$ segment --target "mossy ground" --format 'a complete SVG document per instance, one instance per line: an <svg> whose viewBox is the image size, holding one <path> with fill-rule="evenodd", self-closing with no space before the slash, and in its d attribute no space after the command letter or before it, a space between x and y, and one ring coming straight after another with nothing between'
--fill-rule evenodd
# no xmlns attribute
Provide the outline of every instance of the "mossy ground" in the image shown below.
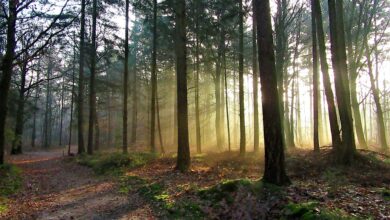
<svg viewBox="0 0 390 220"><path fill-rule="evenodd" d="M7 206L8 197L16 193L21 189L22 183L21 170L17 167L15 165L7 164L3 164L5 165L0 165L0 214L3 213L8 210L8 204Z"/></svg>
<svg viewBox="0 0 390 220"><path fill-rule="evenodd" d="M296 150L287 152L287 171L292 180L293 184L285 187L280 187L263 183L261 179L263 164L261 153L257 154L250 154L243 158L234 153L223 153L194 155L192 162L191 170L185 174L175 171L175 157L171 155L160 157L153 155L110 155L94 156L87 159L86 165L91 167L98 173L119 173L119 191L128 194L136 193L142 196L154 209L155 215L162 218L177 219L239 219L254 216L259 219L265 218L282 219L365 219L376 218L382 215L390 215L389 202L389 185L390 175L386 175L390 169L384 159L374 154L362 154L356 159L360 161L350 167L336 166L329 161L330 152L325 150L320 154L314 154L310 151ZM381 201L376 203L366 201Z"/></svg>

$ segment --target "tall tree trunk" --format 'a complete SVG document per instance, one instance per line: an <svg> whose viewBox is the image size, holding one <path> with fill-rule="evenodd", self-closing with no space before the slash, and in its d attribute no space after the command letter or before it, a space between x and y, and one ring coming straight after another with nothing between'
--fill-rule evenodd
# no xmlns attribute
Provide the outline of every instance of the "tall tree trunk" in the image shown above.
<svg viewBox="0 0 390 220"><path fill-rule="evenodd" d="M159 100L157 95L156 97L156 105L157 121L159 134L159 138L161 151L162 154L165 154L164 144L163 142L161 126L160 117Z"/></svg>
<svg viewBox="0 0 390 220"><path fill-rule="evenodd" d="M17 106L15 130L15 136L12 145L11 154L21 154L22 152L22 140L23 136L24 118L25 95L25 91L27 71L28 59L28 54L25 55L27 56L22 59L24 59L22 63L21 72L21 78L19 92L19 97Z"/></svg>
<svg viewBox="0 0 390 220"><path fill-rule="evenodd" d="M197 12L196 21L195 28L196 26L196 39L195 52L196 66L195 87L195 106L196 126L196 133L197 153L199 154L202 152L201 133L200 119L199 98L199 79L200 69L199 48L199 39L198 35L199 29L199 15L198 17L199 12ZM198 10L198 6L197 5L196 10ZM198 1L195 2L198 3Z"/></svg>
<svg viewBox="0 0 390 220"><path fill-rule="evenodd" d="M86 0L81 0L81 13L80 26L80 30L79 63L79 70L78 91L78 107L77 105L78 113L78 147L78 154L81 154L85 152L84 141L84 134L83 130L84 130L83 126L84 122L84 66L85 36L85 12Z"/></svg>
<svg viewBox="0 0 390 220"><path fill-rule="evenodd" d="M356 148L354 135L352 113L350 105L350 93L348 71L346 60L346 52L344 30L344 25L342 0L328 0L331 45L332 61L334 72L334 77L336 92L336 98L338 106L342 132L342 147L336 151L336 160L338 163L349 164L352 162Z"/></svg>
<svg viewBox="0 0 390 220"><path fill-rule="evenodd" d="M129 23L129 0L126 0L125 5L125 23L126 21L125 28L125 51L124 72L123 93L123 122L122 147L122 152L127 154L128 148L128 102L128 93L129 69Z"/></svg>
<svg viewBox="0 0 390 220"><path fill-rule="evenodd" d="M50 132L51 128L51 91L50 80L49 80L52 73L53 66L51 58L51 54L49 54L47 71L46 78L46 99L44 121L44 129L43 133L44 137L44 148L49 148L51 144L50 145L51 140L51 136Z"/></svg>
<svg viewBox="0 0 390 220"><path fill-rule="evenodd" d="M5 130L7 114L7 103L11 81L13 71L12 70L13 66L13 62L15 54L16 41L15 38L16 29L17 9L17 1L9 0L9 9L7 23L7 39L6 52L3 58L1 67L2 73L2 77L0 83L0 164L4 163L5 138Z"/></svg>
<svg viewBox="0 0 390 220"><path fill-rule="evenodd" d="M319 51L321 67L321 70L323 78L323 82L328 109L329 124L331 132L333 150L339 148L341 144L340 131L338 122L337 117L337 111L334 99L334 95L332 89L329 73L329 67L327 61L326 53L325 36L322 24L323 24L321 8L320 1L318 0L314 0L315 8L316 25L318 40Z"/></svg>
<svg viewBox="0 0 390 220"><path fill-rule="evenodd" d="M138 103L137 94L138 96L137 87L137 72L136 61L137 63L136 53L133 54L134 58L133 75L133 79L132 103L133 106L132 111L132 128L131 143L134 145L136 143L137 131L137 117Z"/></svg>
<svg viewBox="0 0 390 220"><path fill-rule="evenodd" d="M72 74L72 82L71 97L70 116L69 126L69 130L68 149L68 156L72 155L71 154L72 133L73 115L74 102L75 92L75 72L76 66L75 68L76 58L76 47L74 44L73 51L73 55ZM75 34L73 34L74 36L74 42L76 42L75 39Z"/></svg>
<svg viewBox="0 0 390 220"><path fill-rule="evenodd" d="M239 69L239 104L240 132L240 155L245 155L246 149L246 145L245 124L245 114L244 93L244 56L243 52L244 48L244 44L243 40L244 36L244 17L243 4L242 0L239 0L239 47L238 51Z"/></svg>
<svg viewBox="0 0 390 220"><path fill-rule="evenodd" d="M254 10L255 10L254 5L254 0L252 0L253 13L252 18L253 27L252 28L252 54L253 58L252 62L253 80L253 97L254 123L254 150L255 152L259 151L259 119L258 98L258 69L257 52L256 31L256 20Z"/></svg>
<svg viewBox="0 0 390 220"><path fill-rule="evenodd" d="M379 142L382 149L387 150L389 147L386 139L386 135L385 126L382 107L380 101L380 93L375 83L375 80L373 72L372 63L370 55L370 49L368 45L368 41L367 37L365 37L364 42L366 49L366 56L368 67L368 72L370 80L371 90L373 96L376 109L376 115L379 138Z"/></svg>
<svg viewBox="0 0 390 220"><path fill-rule="evenodd" d="M97 107L95 108L94 117L94 131L95 135L94 140L94 146L93 146L95 151L98 151L100 146L100 133L99 122L97 112Z"/></svg>
<svg viewBox="0 0 390 220"><path fill-rule="evenodd" d="M178 136L178 146L177 163L176 168L181 171L184 172L188 170L190 166L190 151L189 144L188 121L188 111L187 88L187 74L186 53L187 55L186 44L187 41L186 36L186 29L185 0L176 0L175 14L176 32L175 44L176 62L177 88L177 112L178 130L177 128Z"/></svg>
<svg viewBox="0 0 390 220"><path fill-rule="evenodd" d="M216 109L215 110L216 114L215 119L215 127L216 133L217 147L220 151L222 148L222 131L223 127L221 121L222 116L221 115L221 84L222 59L222 55L224 50L225 42L225 37L224 30L220 30L221 34L220 36L220 40L218 48L218 52L216 64L216 71L214 80L215 92L215 100L216 104L215 105Z"/></svg>
<svg viewBox="0 0 390 220"><path fill-rule="evenodd" d="M231 143L230 126L229 111L228 94L227 74L226 57L226 53L223 53L223 57L222 57L224 68L224 88L225 86L224 90L225 94L226 112L227 125L228 139L228 147L229 153L231 150Z"/></svg>
<svg viewBox="0 0 390 220"><path fill-rule="evenodd" d="M286 174L285 167L284 146L283 135L282 118L280 112L280 103L277 84L277 78L275 66L275 60L273 39L272 32L271 18L269 0L255 0L255 10L257 25L258 58L259 59L260 75L260 79L262 95L263 123L264 129L265 157L265 165L263 181L278 185L282 185L290 183L290 181Z"/></svg>
<svg viewBox="0 0 390 220"><path fill-rule="evenodd" d="M156 121L155 123L156 115L156 106L157 86L157 82L156 63L156 59L157 59L156 55L157 43L157 0L153 0L153 29L152 27L153 36L152 43L153 41L152 52L151 73L151 111L150 138L150 142L151 150L152 152L156 152L155 139L155 129Z"/></svg>
<svg viewBox="0 0 390 220"><path fill-rule="evenodd" d="M63 75L62 79L63 79L62 83L61 100L60 118L60 123L59 140L59 146L62 147L62 137L63 135L62 136L63 130L63 123L64 107L64 96L65 88L64 90L65 84L64 86L65 82L65 79Z"/></svg>
<svg viewBox="0 0 390 220"><path fill-rule="evenodd" d="M96 34L97 12L97 0L93 0L92 19L92 41L90 50L91 52L91 70L90 81L89 108L89 117L88 134L88 138L87 153L91 155L93 154L93 148L94 150L93 144L94 128L95 124L96 102L95 80L96 76L96 55L97 51L96 38Z"/></svg>
<svg viewBox="0 0 390 220"><path fill-rule="evenodd" d="M34 148L35 148L36 140L36 123L38 107L39 93L39 87L37 87L35 91L34 103L33 116L32 137L31 135L31 147ZM40 74L40 59L38 62L38 68L36 78L37 76L37 80L39 80Z"/></svg>
<svg viewBox="0 0 390 220"><path fill-rule="evenodd" d="M320 150L319 131L319 107L320 100L319 93L319 80L318 57L318 52L316 27L316 25L317 27L315 15L316 17L315 10L315 0L311 0L311 18L312 44L313 74L313 117L314 119L313 136L314 151L317 152L321 151Z"/></svg>

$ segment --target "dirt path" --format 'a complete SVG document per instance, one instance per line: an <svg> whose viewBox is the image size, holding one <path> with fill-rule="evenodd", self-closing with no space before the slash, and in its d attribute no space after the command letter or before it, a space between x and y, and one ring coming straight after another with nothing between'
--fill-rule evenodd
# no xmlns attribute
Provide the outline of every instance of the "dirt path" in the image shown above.
<svg viewBox="0 0 390 220"><path fill-rule="evenodd" d="M155 219L150 206L146 203L136 194L127 196L118 192L118 189L114 182L108 178L104 178L96 177L90 169L65 160L62 151L54 151L50 152L33 152L11 158L11 162L20 167L23 171L23 190L9 200L9 212L4 216L0 216L1 219L90 219L96 220L105 219Z"/></svg>

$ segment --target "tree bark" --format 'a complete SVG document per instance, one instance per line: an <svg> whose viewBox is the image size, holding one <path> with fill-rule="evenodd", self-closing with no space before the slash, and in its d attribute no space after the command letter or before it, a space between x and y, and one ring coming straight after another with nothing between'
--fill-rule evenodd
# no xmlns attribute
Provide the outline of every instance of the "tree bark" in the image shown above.
<svg viewBox="0 0 390 220"><path fill-rule="evenodd" d="M196 32L195 54L196 64L195 88L195 106L196 126L196 134L197 152L199 155L202 151L201 134L200 118L199 99L199 83L200 69L199 48L199 36L198 38L199 27L198 4L196 7L197 13L196 18L196 22L195 26L197 31ZM198 1L195 2L198 3Z"/></svg>
<svg viewBox="0 0 390 220"><path fill-rule="evenodd" d="M11 154L15 155L17 154L21 154L22 152L22 140L23 136L24 118L25 95L25 91L27 71L28 60L27 57L28 56L26 53L26 57L23 58L21 70L21 78L19 92L19 96L16 115L16 121L15 128L14 133L15 131L15 136L12 145Z"/></svg>
<svg viewBox="0 0 390 220"><path fill-rule="evenodd" d="M11 81L13 71L12 70L13 66L13 62L15 54L16 41L15 38L16 29L17 9L17 1L9 0L9 12L7 22L7 39L6 52L3 58L1 67L2 73L2 77L0 83L0 164L4 164L5 139L5 130L7 114L7 103Z"/></svg>
<svg viewBox="0 0 390 220"><path fill-rule="evenodd" d="M274 46L272 32L271 18L269 0L257 0L255 1L257 28L258 56L260 71L260 79L262 95L263 122L264 130L265 156L265 166L263 180L272 184L281 185L289 184L290 181L286 174L285 167L285 162L284 151L285 145L283 139L283 135L282 118L280 112L280 104L275 64Z"/></svg>
<svg viewBox="0 0 390 220"><path fill-rule="evenodd" d="M238 51L239 69L239 105L240 133L240 155L244 157L246 150L246 145L245 124L245 114L244 93L244 57L243 52L244 48L244 44L243 40L244 36L244 17L243 4L242 0L239 0L239 47Z"/></svg>
<svg viewBox="0 0 390 220"><path fill-rule="evenodd" d="M186 36L186 27L185 0L176 0L175 14L176 32L175 44L176 62L177 88L177 118L178 148L177 163L176 168L182 172L188 171L190 164L190 150L189 145L188 122L188 111L187 88L187 83L186 44L187 41Z"/></svg>
<svg viewBox="0 0 390 220"><path fill-rule="evenodd" d="M341 144L340 131L338 122L337 117L337 111L334 99L334 95L332 90L332 86L330 80L329 71L329 67L327 61L326 53L325 36L322 24L323 24L321 8L320 1L318 0L314 0L315 9L316 25L316 30L318 38L319 54L320 56L321 70L323 78L323 82L328 109L329 124L331 132L333 150L339 148Z"/></svg>
<svg viewBox="0 0 390 220"><path fill-rule="evenodd" d="M338 106L342 132L342 145L336 152L336 162L344 164L351 164L356 148L354 135L352 113L350 105L350 93L348 71L346 60L346 52L344 30L344 24L343 13L342 0L328 0L330 31L331 48L332 56L332 61L334 72L334 77L336 92L336 98Z"/></svg>
<svg viewBox="0 0 390 220"><path fill-rule="evenodd" d="M156 63L157 35L157 0L153 0L153 29L152 27L153 37L152 41L153 43L152 48L152 52L151 73L151 113L150 136L150 140L151 152L156 152L155 140L156 110L156 106L157 86L157 82Z"/></svg>
<svg viewBox="0 0 390 220"><path fill-rule="evenodd" d="M132 126L131 143L134 144L136 143L137 131L137 115L138 103L137 94L138 96L137 87L137 69L136 64L137 62L136 53L134 53L134 59L133 76L133 80L132 102L133 106L132 111Z"/></svg>
<svg viewBox="0 0 390 220"><path fill-rule="evenodd" d="M368 45L368 41L366 36L364 42L366 49L366 56L368 67L368 72L370 80L371 90L375 105L376 109L376 113L377 125L380 147L381 145L382 149L386 150L389 148L388 145L386 138L385 124L384 121L383 110L380 101L380 94L378 89L375 83L375 80L373 72L372 63L370 56L370 49Z"/></svg>
<svg viewBox="0 0 390 220"><path fill-rule="evenodd" d="M63 125L64 106L64 96L65 88L64 90L65 79L63 75L62 79L63 79L62 83L61 100L60 118L60 123L59 140L59 146L62 147Z"/></svg>
<svg viewBox="0 0 390 220"><path fill-rule="evenodd" d="M90 51L91 51L91 69L90 82L89 107L89 117L88 134L88 138L87 153L92 156L94 148L94 143L93 141L95 121L96 115L95 117L96 111L96 93L95 89L96 67L96 52L97 54L96 47L96 34L97 12L97 0L93 0L92 19L92 39Z"/></svg>
<svg viewBox="0 0 390 220"><path fill-rule="evenodd" d="M313 117L314 119L313 136L314 151L317 152L321 151L320 150L319 133L319 105L320 101L319 96L319 79L318 58L318 52L316 27L316 25L317 27L315 15L316 17L315 6L315 0L311 0L311 18L312 44L313 74Z"/></svg>
<svg viewBox="0 0 390 220"><path fill-rule="evenodd" d="M86 0L81 0L81 11L80 26L80 30L79 63L79 70L78 91L78 107L77 105L78 113L78 147L78 154L80 154L85 153L84 140L83 123L84 125L84 63L85 37L85 10Z"/></svg>
<svg viewBox="0 0 390 220"><path fill-rule="evenodd" d="M252 54L253 58L252 62L253 80L253 106L254 114L253 112L254 118L254 135L253 133L254 139L254 150L255 152L259 151L259 119L258 98L258 70L257 51L256 30L256 20L254 11L255 9L254 0L252 2L253 11L252 20L253 24L252 33Z"/></svg>
<svg viewBox="0 0 390 220"><path fill-rule="evenodd" d="M125 23L126 21L125 28L125 53L124 68L124 72L123 93L123 119L122 124L123 122L122 145L122 151L123 153L127 153L128 149L128 100L128 93L129 69L129 23L128 25L129 19L129 0L125 0Z"/></svg>

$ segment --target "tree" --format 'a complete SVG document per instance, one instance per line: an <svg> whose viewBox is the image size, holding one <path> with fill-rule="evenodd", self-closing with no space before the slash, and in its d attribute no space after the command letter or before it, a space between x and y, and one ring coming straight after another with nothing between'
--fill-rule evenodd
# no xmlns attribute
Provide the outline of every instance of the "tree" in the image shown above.
<svg viewBox="0 0 390 220"><path fill-rule="evenodd" d="M277 78L275 64L274 46L272 32L270 9L269 0L255 0L255 9L257 29L258 55L262 96L263 120L265 151L265 167L263 181L278 185L282 185L290 183L290 181L286 174L285 167L285 161L284 152L285 144L283 140L283 131L281 114L280 110L280 102L277 85Z"/></svg>
<svg viewBox="0 0 390 220"><path fill-rule="evenodd" d="M338 106L342 133L342 145L337 149L335 158L338 163L349 164L352 162L356 148L354 135L352 113L350 106L350 92L348 72L346 57L346 52L344 30L343 5L342 0L328 0L330 30L330 36L333 68L334 72L334 77L336 92L336 98Z"/></svg>
<svg viewBox="0 0 390 220"><path fill-rule="evenodd" d="M0 164L4 164L4 157L5 135L5 127L7 111L7 102L8 98L11 79L12 75L13 61L14 60L16 43L15 36L16 29L17 9L17 2L13 0L9 0L9 10L7 22L7 39L6 52L3 58L1 65L2 75L0 83Z"/></svg>
<svg viewBox="0 0 390 220"><path fill-rule="evenodd" d="M245 124L245 120L244 87L244 53L244 47L244 16L243 5L242 0L239 0L239 47L238 51L239 69L239 104L240 126L240 155L244 156L246 149L246 145Z"/></svg>
<svg viewBox="0 0 390 220"><path fill-rule="evenodd" d="M88 138L87 153L91 155L92 153L93 155L93 142L94 128L96 121L95 122L96 114L96 93L95 89L96 67L97 46L96 41L96 34L97 12L97 0L93 0L92 19L92 41L90 50L91 54L91 68L90 72L91 72L90 78L89 105L89 117Z"/></svg>
<svg viewBox="0 0 390 220"><path fill-rule="evenodd" d="M377 126L379 135L379 142L382 149L387 150L388 148L388 144L386 138L385 126L383 114L383 111L380 100L380 94L378 89L375 83L375 79L374 77L372 63L370 55L370 50L367 37L365 37L364 44L366 48L366 52L365 53L367 61L368 69L368 74L370 79L370 83L372 95L375 103L376 111Z"/></svg>
<svg viewBox="0 0 390 220"><path fill-rule="evenodd" d="M327 61L325 40L325 36L322 24L323 24L321 8L320 1L318 0L314 0L315 13L316 25L316 31L318 42L320 59L322 76L323 76L323 82L328 109L328 115L331 133L332 141L332 145L335 150L339 147L341 143L340 132L339 126L337 118L337 111L334 99L334 95L332 89L329 73L329 67Z"/></svg>
<svg viewBox="0 0 390 220"><path fill-rule="evenodd" d="M122 149L123 153L127 153L128 143L127 144L128 130L128 103L127 105L128 97L128 85L129 69L128 71L129 65L129 23L128 25L129 19L129 0L126 0L125 5L125 23L126 21L125 28L125 49L124 72L123 93L123 132L122 137L123 135Z"/></svg>
<svg viewBox="0 0 390 220"><path fill-rule="evenodd" d="M80 154L85 153L84 140L83 123L84 125L84 68L85 60L84 62L85 38L85 12L86 0L81 0L81 9L80 28L80 32L79 65L79 70L78 91L78 104L77 108L78 112L78 154Z"/></svg>
<svg viewBox="0 0 390 220"><path fill-rule="evenodd" d="M156 114L156 107L157 85L157 76L156 69L157 63L156 65L157 36L157 0L153 0L153 22L152 33L153 37L152 42L152 51L151 72L151 114L150 135L150 139L151 151L154 152L156 151L155 140L155 136Z"/></svg>
<svg viewBox="0 0 390 220"><path fill-rule="evenodd" d="M256 23L255 12L252 16L253 25L252 36L252 41L253 59L252 63L253 67L252 66L253 76L253 92L254 118L254 150L257 151L259 150L259 120L258 99L258 75L257 54L256 56L257 51L256 32ZM253 13L255 11L254 0L252 0L253 2L252 1Z"/></svg>
<svg viewBox="0 0 390 220"><path fill-rule="evenodd" d="M190 152L189 145L188 122L188 111L187 88L187 75L186 52L186 27L185 0L176 0L175 9L175 21L176 25L175 29L175 44L176 64L177 86L177 118L178 146L177 163L176 168L181 171L184 172L188 170L190 166Z"/></svg>
<svg viewBox="0 0 390 220"><path fill-rule="evenodd" d="M315 6L315 0L311 0L311 9L312 39L312 48L313 70L313 116L314 120L313 133L313 137L314 151L318 152L320 151L319 134L319 102L320 104L319 95L319 85L318 81L319 81L318 61L318 57L317 36L316 29Z"/></svg>

